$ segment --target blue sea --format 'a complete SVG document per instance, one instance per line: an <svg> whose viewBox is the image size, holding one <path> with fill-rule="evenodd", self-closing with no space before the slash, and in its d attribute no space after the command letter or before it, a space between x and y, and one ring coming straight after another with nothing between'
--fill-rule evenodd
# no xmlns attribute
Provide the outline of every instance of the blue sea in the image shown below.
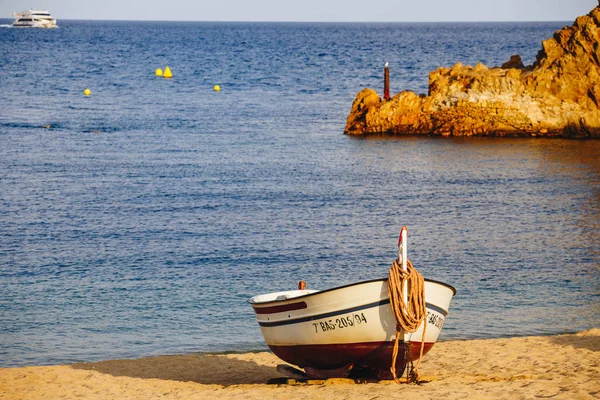
<svg viewBox="0 0 600 400"><path fill-rule="evenodd" d="M186 353L263 350L267 349L247 299L258 294L295 288L300 279L316 290L386 276L397 251L397 236L403 224L409 228L409 258L426 278L443 281L457 288L440 340L562 334L600 326L600 140L396 137L385 136L351 137L343 134L347 116L357 92L368 86L382 93L384 63L389 61L392 93L407 89L427 94L429 71L456 63L500 65L516 53L531 65L544 39L571 22L525 23L259 23L59 21L56 30L14 29L6 19L0 30L0 366L39 365ZM174 76L171 80L154 76L155 69L169 66Z"/></svg>

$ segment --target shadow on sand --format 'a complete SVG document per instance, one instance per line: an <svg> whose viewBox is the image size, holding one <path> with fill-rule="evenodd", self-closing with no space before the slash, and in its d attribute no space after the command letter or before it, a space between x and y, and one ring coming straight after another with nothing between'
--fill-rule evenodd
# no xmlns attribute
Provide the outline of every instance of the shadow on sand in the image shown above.
<svg viewBox="0 0 600 400"><path fill-rule="evenodd" d="M282 376L276 371L275 366L260 365L253 361L244 360L249 356L245 354L214 355L208 354L195 354L193 355L165 356L152 357L134 360L114 360L73 364L71 368L83 370L91 370L117 377L127 377L149 379L156 379L228 386L240 384L265 384L270 379Z"/></svg>
<svg viewBox="0 0 600 400"><path fill-rule="evenodd" d="M586 349L595 352L600 352L600 329L596 328L587 330L574 335L565 335L553 336L551 339L553 343L562 346L571 346L577 349Z"/></svg>

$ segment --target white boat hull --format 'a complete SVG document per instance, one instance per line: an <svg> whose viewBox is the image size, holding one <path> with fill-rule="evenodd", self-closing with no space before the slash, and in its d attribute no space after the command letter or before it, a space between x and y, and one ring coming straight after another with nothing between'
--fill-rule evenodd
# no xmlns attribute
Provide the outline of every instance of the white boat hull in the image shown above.
<svg viewBox="0 0 600 400"><path fill-rule="evenodd" d="M348 370L355 367L368 368L377 372L387 372L391 365L391 354L396 331L396 321L390 306L386 279L361 282L323 291L294 290L256 296L249 300L256 314L259 325L266 343L277 356L287 362L309 370ZM418 358L425 322L427 324L424 353L438 340L455 288L440 282L425 280L425 298L427 310L426 320L415 333L406 334L405 341L409 343L408 362ZM404 367L404 357L398 357L397 370ZM403 344L402 353L406 350Z"/></svg>
<svg viewBox="0 0 600 400"><path fill-rule="evenodd" d="M13 23L13 27L22 28L56 28L57 26L56 20L50 15L48 11L38 10L30 10L14 14L15 20Z"/></svg>

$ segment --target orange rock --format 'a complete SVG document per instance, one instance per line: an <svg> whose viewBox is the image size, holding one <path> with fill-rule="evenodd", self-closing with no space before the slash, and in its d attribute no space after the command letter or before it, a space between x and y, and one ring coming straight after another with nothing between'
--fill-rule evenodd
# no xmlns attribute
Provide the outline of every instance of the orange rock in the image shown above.
<svg viewBox="0 0 600 400"><path fill-rule="evenodd" d="M382 102L376 92L366 88L357 95L347 120L345 134L379 133L471 136L567 136L600 138L600 40L600 4L587 15L578 17L571 27L566 27L556 32L553 37L543 41L533 66L523 66L519 56L514 56L500 68L489 68L481 64L473 67L458 63L450 68L441 67L429 73L429 90L427 96L408 91L400 92L387 102Z"/></svg>

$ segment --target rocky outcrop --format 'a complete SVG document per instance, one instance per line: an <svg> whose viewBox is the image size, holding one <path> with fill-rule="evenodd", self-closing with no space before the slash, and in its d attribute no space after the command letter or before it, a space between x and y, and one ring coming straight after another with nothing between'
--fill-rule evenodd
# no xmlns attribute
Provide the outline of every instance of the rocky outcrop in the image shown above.
<svg viewBox="0 0 600 400"><path fill-rule="evenodd" d="M516 68L520 69L525 68L525 67L520 56L518 55L513 55L507 63L502 64L501 68L504 69Z"/></svg>
<svg viewBox="0 0 600 400"><path fill-rule="evenodd" d="M420 95L410 91L404 91L395 95L388 101L382 101L375 91L367 88L358 93L348 117L345 133L350 134L381 133L454 136L555 136L600 138L600 4L587 15L578 17L571 27L566 27L556 32L553 37L544 41L533 65L524 67L519 56L514 56L501 67L488 68L480 63L474 67L457 64L449 68L439 68L429 74L429 95Z"/></svg>

